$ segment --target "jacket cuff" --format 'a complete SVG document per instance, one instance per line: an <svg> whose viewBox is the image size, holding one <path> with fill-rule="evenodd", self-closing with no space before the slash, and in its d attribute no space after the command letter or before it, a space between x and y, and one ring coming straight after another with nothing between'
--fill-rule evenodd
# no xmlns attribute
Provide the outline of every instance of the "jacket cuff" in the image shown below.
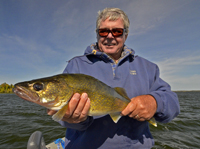
<svg viewBox="0 0 200 149"><path fill-rule="evenodd" d="M74 123L70 123L63 121L59 121L60 124L64 127L74 129L81 131L85 130L91 125L93 121L93 117L89 116L88 116L86 120L82 122L76 124Z"/></svg>
<svg viewBox="0 0 200 149"><path fill-rule="evenodd" d="M161 100L160 95L155 92L153 92L149 94L152 95L155 99L157 103L157 108L156 113L163 113L164 107L164 103L162 99Z"/></svg>

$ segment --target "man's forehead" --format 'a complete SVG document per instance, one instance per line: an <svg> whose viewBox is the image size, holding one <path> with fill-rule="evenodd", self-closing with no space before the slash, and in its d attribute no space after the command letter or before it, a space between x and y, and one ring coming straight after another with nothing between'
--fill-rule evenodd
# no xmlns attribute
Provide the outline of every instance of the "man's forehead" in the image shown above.
<svg viewBox="0 0 200 149"><path fill-rule="evenodd" d="M110 28L108 27L117 28L123 28L124 26L123 20L120 18L119 18L116 20L109 20L109 18L105 19L107 20L101 21L100 26L101 27L103 27L108 28L106 27Z"/></svg>

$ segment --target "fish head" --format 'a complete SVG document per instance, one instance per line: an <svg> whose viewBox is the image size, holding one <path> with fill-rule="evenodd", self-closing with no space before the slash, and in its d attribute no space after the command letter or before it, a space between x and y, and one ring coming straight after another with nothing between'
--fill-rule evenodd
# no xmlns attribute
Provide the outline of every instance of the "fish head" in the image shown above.
<svg viewBox="0 0 200 149"><path fill-rule="evenodd" d="M70 89L63 79L56 76L52 77L51 77L34 80L30 81L22 82L15 84L14 87L13 92L21 98L26 100L40 105L46 107L50 109L55 109L60 107L67 102L66 99L66 94L67 90L69 92Z"/></svg>

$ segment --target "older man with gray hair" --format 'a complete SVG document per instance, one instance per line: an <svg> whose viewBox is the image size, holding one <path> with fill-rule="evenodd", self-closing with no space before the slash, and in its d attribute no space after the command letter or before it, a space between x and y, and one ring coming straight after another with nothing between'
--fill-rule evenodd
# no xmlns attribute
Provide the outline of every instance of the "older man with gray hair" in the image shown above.
<svg viewBox="0 0 200 149"><path fill-rule="evenodd" d="M63 73L77 73L86 74L94 77L112 87L120 87L125 89L128 96L131 100L125 109L121 112L122 118L116 123L114 123L109 115L105 115L100 117L96 117L88 116L88 112L90 108L90 100L86 92L81 95L77 93L75 93L70 100L68 109L60 124L67 128L65 144L65 148L80 149L94 149L99 148L103 149L130 148L150 148L154 145L154 141L149 129L149 125L147 121L153 117L159 122L165 123L170 121L179 114L180 109L177 95L173 92L168 84L159 77L159 69L157 65L139 56L135 56L135 51L125 45L129 30L129 20L126 14L118 8L106 8L99 13L96 23L97 42L90 45L87 48L84 55L76 57L70 60ZM49 116L53 114L57 111L48 111Z"/></svg>

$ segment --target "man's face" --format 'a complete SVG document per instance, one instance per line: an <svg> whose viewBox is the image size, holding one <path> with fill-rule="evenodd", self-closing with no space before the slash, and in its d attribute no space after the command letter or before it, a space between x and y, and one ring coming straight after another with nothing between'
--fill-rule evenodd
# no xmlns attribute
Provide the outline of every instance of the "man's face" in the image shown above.
<svg viewBox="0 0 200 149"><path fill-rule="evenodd" d="M121 36L117 37L113 37L112 33L110 32L107 37L102 37L98 35L97 36L98 44L100 51L102 51L106 53L111 56L114 60L118 60L120 58L123 47L125 42L128 35L125 35L125 33ZM115 28L124 28L124 25L122 19L120 19L113 21L109 21L109 19L105 19L107 20L101 22L99 29L109 29L111 30Z"/></svg>

